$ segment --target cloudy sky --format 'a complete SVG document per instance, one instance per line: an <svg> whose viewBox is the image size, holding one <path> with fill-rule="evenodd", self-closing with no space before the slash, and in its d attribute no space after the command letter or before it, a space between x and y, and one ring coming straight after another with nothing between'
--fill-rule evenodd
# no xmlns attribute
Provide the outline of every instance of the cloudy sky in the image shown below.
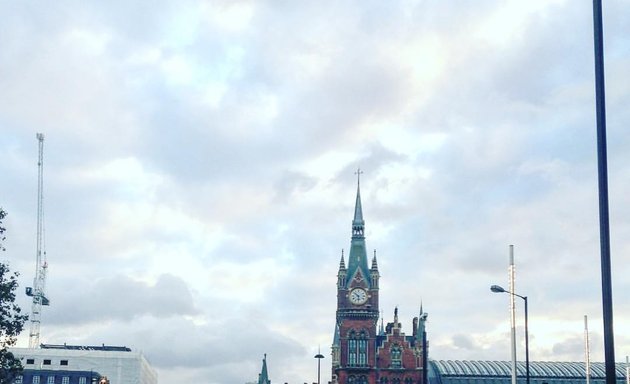
<svg viewBox="0 0 630 384"><path fill-rule="evenodd" d="M143 351L160 375L160 382L242 383L257 379L263 354L267 353L271 379L277 383L315 382L318 345L326 356L322 377L329 378L330 351L336 304L336 276L341 250L349 247L358 166L364 171L361 182L368 249L376 249L381 273L381 308L390 322L396 305L406 333L422 302L429 315L430 354L433 359L509 359L508 295L491 294L490 284L507 285L508 244L515 244L518 293L529 296L531 360L583 360L583 315L589 316L593 360L603 361L591 1L412 1L306 1L0 2L0 176L0 204L8 213L6 251L0 257L20 273L21 286L31 285L35 267L37 173L37 132L45 133L45 239L49 265L48 292L52 305L42 313L41 342L124 345ZM611 230L616 355L621 362L630 349L630 195L630 45L629 2L612 0L604 6ZM519 326L519 358L523 357L523 335ZM22 307L31 309L26 296L19 297ZM24 331L19 344L26 347L28 335Z"/></svg>

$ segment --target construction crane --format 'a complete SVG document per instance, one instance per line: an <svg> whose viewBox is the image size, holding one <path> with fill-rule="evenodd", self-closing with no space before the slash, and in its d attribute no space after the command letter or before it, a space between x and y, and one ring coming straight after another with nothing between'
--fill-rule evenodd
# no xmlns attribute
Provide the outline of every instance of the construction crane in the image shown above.
<svg viewBox="0 0 630 384"><path fill-rule="evenodd" d="M41 316L42 306L48 306L50 303L45 293L47 267L48 267L46 258L44 230L43 187L43 149L44 135L40 133L36 134L39 146L38 173L37 221L37 238L36 261L36 269L33 287L26 287L26 294L33 298L32 303L32 309L30 319L30 327L29 348L39 348Z"/></svg>

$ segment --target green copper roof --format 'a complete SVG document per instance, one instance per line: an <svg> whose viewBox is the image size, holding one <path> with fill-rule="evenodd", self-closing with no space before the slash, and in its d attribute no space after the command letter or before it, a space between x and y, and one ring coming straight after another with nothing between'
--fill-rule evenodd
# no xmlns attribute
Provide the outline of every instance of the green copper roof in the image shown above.
<svg viewBox="0 0 630 384"><path fill-rule="evenodd" d="M360 271L369 288L371 288L370 277L370 269L368 268L368 264L365 240L364 232L365 222L363 217L360 193L360 185L358 179L357 186L357 191L354 217L352 223L352 234L350 251L348 257L348 261L346 287L348 287L355 277L356 274ZM359 170L357 174L361 174Z"/></svg>
<svg viewBox="0 0 630 384"><path fill-rule="evenodd" d="M269 384L271 383L268 377L268 374L266 360L266 355L265 353L263 360L263 362L261 372L259 375L258 384Z"/></svg>

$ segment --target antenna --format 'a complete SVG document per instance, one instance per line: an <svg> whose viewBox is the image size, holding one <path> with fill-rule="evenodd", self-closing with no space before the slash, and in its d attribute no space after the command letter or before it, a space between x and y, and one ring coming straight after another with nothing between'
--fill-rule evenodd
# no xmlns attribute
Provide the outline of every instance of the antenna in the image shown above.
<svg viewBox="0 0 630 384"><path fill-rule="evenodd" d="M41 313L42 306L49 306L49 300L45 295L45 291L47 268L44 234L43 185L43 149L44 135L40 133L36 134L39 146L38 169L37 225L36 269L33 287L26 287L26 294L33 298L30 320L31 324L29 336L29 348L39 348Z"/></svg>

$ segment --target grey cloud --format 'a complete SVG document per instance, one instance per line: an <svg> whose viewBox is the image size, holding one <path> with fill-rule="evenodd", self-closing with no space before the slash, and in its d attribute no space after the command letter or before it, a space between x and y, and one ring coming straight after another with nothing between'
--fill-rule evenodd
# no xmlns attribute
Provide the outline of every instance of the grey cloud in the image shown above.
<svg viewBox="0 0 630 384"><path fill-rule="evenodd" d="M129 321L145 316L151 316L159 318L166 318L174 316L193 315L199 313L193 302L191 293L186 283L181 279L172 275L165 274L160 276L154 285L149 285L126 276L119 275L111 277L98 278L98 272L96 269L93 273L95 279L94 283L79 284L65 292L51 290L50 295L55 300L55 304L46 315L46 319L53 324L76 324L116 320Z"/></svg>
<svg viewBox="0 0 630 384"><path fill-rule="evenodd" d="M461 334L457 334L452 337L453 342L453 345L458 348L461 348L469 350L474 350L475 348L475 344L473 340L469 337L465 335Z"/></svg>

